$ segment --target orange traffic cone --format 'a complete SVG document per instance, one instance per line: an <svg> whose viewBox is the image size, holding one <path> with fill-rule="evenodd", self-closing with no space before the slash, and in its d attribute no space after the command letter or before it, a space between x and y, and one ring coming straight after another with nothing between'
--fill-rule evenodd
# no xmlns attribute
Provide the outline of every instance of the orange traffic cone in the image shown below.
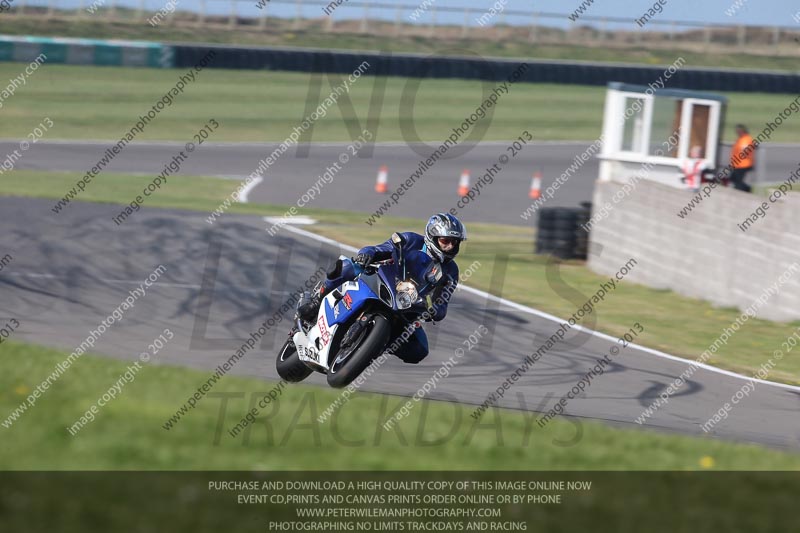
<svg viewBox="0 0 800 533"><path fill-rule="evenodd" d="M541 173L542 172L538 171L533 174L533 176L529 193L529 197L532 199L539 199L541 196Z"/></svg>
<svg viewBox="0 0 800 533"><path fill-rule="evenodd" d="M469 191L470 187L469 180L470 182L470 173L468 169L463 169L460 178L459 183L458 194L460 198L466 196Z"/></svg>
<svg viewBox="0 0 800 533"><path fill-rule="evenodd" d="M379 170L376 181L375 188L375 192L381 194L387 193L388 189L388 168L386 165L382 165Z"/></svg>

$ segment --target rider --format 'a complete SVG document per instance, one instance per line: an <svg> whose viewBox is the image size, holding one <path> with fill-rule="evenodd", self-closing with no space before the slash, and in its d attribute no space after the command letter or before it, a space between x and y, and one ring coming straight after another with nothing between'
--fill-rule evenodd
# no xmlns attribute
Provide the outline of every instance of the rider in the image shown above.
<svg viewBox="0 0 800 533"><path fill-rule="evenodd" d="M432 307L420 311L428 311L428 321L438 322L445 318L449 299L457 285L459 277L459 268L453 260L459 252L460 242L467 240L466 231L463 225L455 216L445 213L439 213L430 218L425 228L425 236L412 232L401 232L403 252L418 250L425 252L432 259L442 265L442 276L431 297ZM363 247L352 260L337 260L326 279L315 288L311 298L298 306L298 315L304 320L312 323L317 315L323 296L344 282L355 280L357 273L354 264L362 269L373 262L387 259L392 256L393 245L390 239L380 245ZM414 333L394 353L406 363L418 363L428 355L428 341L423 329L417 327Z"/></svg>

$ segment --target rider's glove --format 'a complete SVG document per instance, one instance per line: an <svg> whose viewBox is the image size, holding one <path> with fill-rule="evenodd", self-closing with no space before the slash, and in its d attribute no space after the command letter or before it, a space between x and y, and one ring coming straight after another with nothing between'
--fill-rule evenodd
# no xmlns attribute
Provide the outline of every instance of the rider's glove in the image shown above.
<svg viewBox="0 0 800 533"><path fill-rule="evenodd" d="M436 309L430 301L418 301L411 306L410 311L413 311L419 314L421 319L427 322L433 321L437 313Z"/></svg>
<svg viewBox="0 0 800 533"><path fill-rule="evenodd" d="M363 268L369 265L372 261L374 257L373 253L359 253L354 259L353 257L353 262Z"/></svg>

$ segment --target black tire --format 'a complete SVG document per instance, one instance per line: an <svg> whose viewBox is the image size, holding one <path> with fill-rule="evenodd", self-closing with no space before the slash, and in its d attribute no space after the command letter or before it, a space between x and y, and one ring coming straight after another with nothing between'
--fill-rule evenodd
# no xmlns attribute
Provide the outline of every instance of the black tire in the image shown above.
<svg viewBox="0 0 800 533"><path fill-rule="evenodd" d="M538 230L547 230L551 231L560 230L573 231L581 225L576 221L569 221L557 220L555 221L542 221L536 226Z"/></svg>
<svg viewBox="0 0 800 533"><path fill-rule="evenodd" d="M391 327L387 319L379 313L368 317L367 329L350 355L340 352L329 365L329 370L327 376L327 381L330 386L336 388L346 387L364 371L374 359L378 357L388 342L391 334ZM345 356L344 361L338 362L341 356Z"/></svg>
<svg viewBox="0 0 800 533"><path fill-rule="evenodd" d="M539 221L574 221L577 216L578 209L574 208L557 207L555 208L544 208L539 211Z"/></svg>
<svg viewBox="0 0 800 533"><path fill-rule="evenodd" d="M575 247L576 243L575 239L550 239L542 242L542 247L551 249L564 248L570 248Z"/></svg>
<svg viewBox="0 0 800 533"><path fill-rule="evenodd" d="M276 368L279 375L284 381L295 383L300 382L307 378L313 371L304 362L300 360L295 346L293 340L289 338L279 352L276 362Z"/></svg>
<svg viewBox="0 0 800 533"><path fill-rule="evenodd" d="M573 229L571 230L541 230L537 231L537 240L541 240L545 241L550 240L569 240L574 239L576 235L576 231Z"/></svg>

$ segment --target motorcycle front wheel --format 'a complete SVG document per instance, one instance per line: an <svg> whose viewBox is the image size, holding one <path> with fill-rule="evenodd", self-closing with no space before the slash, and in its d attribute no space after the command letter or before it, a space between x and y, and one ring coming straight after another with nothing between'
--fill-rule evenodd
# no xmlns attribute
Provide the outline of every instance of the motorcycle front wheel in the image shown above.
<svg viewBox="0 0 800 533"><path fill-rule="evenodd" d="M346 387L364 371L374 359L378 357L388 342L391 334L391 327L387 319L379 314L369 316L364 328L348 347L339 351L330 365L327 376L327 381L330 386L336 388Z"/></svg>
<svg viewBox="0 0 800 533"><path fill-rule="evenodd" d="M299 357L293 340L290 337L283 346L276 361L276 368L278 373L281 378L288 382L296 383L304 380L313 372Z"/></svg>

